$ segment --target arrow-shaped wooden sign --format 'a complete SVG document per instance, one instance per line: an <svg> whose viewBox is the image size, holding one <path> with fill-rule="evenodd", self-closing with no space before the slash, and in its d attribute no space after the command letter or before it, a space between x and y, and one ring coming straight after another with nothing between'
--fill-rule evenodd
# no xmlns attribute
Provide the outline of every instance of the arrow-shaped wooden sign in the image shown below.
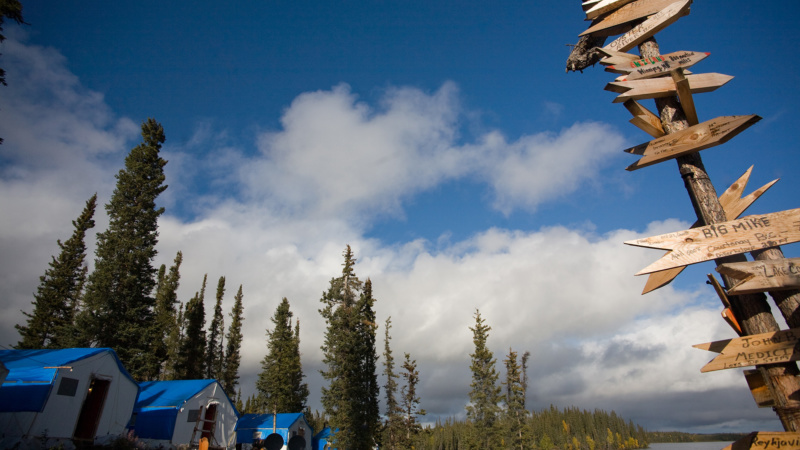
<svg viewBox="0 0 800 450"><path fill-rule="evenodd" d="M742 262L722 264L715 269L721 274L727 275L738 281L727 291L731 295L736 295L770 291L775 291L800 288L800 258Z"/></svg>
<svg viewBox="0 0 800 450"><path fill-rule="evenodd" d="M688 15L692 0L679 0L666 7L612 42L605 46L606 49L624 52L636 46L676 21L683 16Z"/></svg>
<svg viewBox="0 0 800 450"><path fill-rule="evenodd" d="M750 177L753 167L752 165L748 170L727 189L719 198L720 203L726 213L726 217L732 220L737 218L756 200L773 185L779 180L777 179L772 181L754 191L746 196L742 196ZM645 294L661 287L669 283L684 270L684 266L674 268L656 272L650 274L642 293ZM701 225L698 221L693 224L691 228L695 228Z"/></svg>
<svg viewBox="0 0 800 450"><path fill-rule="evenodd" d="M711 260L728 256L800 241L800 208L775 213L747 216L736 220L625 242L628 245L667 250L671 250L661 258L635 275L640 275Z"/></svg>
<svg viewBox="0 0 800 450"><path fill-rule="evenodd" d="M800 433L796 432L753 432L722 449L723 450L749 450L753 449L764 450L788 450L800 448Z"/></svg>
<svg viewBox="0 0 800 450"><path fill-rule="evenodd" d="M600 48L597 48L598 51L606 56L598 62L601 64L606 66L610 65L623 65L627 63L641 59L641 57L633 54Z"/></svg>
<svg viewBox="0 0 800 450"><path fill-rule="evenodd" d="M632 98L637 100L644 99L664 97L676 95L677 91L676 85L672 78L651 78L631 81L619 81L611 82L606 85L605 90L622 94L615 98L613 103L620 103ZM691 93L702 93L714 91L734 78L732 76L716 73L708 73L706 74L696 74L685 76L688 81Z"/></svg>
<svg viewBox="0 0 800 450"><path fill-rule="evenodd" d="M680 68L686 68L690 67L706 58L710 53L687 51L681 51L655 57L642 59L625 64L606 67L606 71L617 73L629 74L619 81L631 81L641 79L652 78L669 74L673 70Z"/></svg>
<svg viewBox="0 0 800 450"><path fill-rule="evenodd" d="M625 152L637 155L642 155L641 159L627 167L626 170L632 171L683 155L693 153L725 143L762 118L756 115L746 116L722 116L642 144L624 150Z"/></svg>
<svg viewBox="0 0 800 450"><path fill-rule="evenodd" d="M700 372L707 372L731 368L735 368L800 360L800 328L793 329L747 336L738 338L694 345L693 347L718 353L721 353L702 368Z"/></svg>
<svg viewBox="0 0 800 450"><path fill-rule="evenodd" d="M620 26L628 23L654 14L664 9L677 0L637 0L623 6L615 11L600 19L584 32L579 35L582 36L592 34L602 36L609 36L619 34L618 30Z"/></svg>
<svg viewBox="0 0 800 450"><path fill-rule="evenodd" d="M657 138L664 136L665 134L660 118L636 101L632 99L630 99L623 104L626 108L634 117L629 121L631 123L652 136L652 137Z"/></svg>
<svg viewBox="0 0 800 450"><path fill-rule="evenodd" d="M600 0L595 2L590 1L583 3L584 8L589 7L585 10L587 19L594 19L605 13L619 8L632 1L633 0Z"/></svg>

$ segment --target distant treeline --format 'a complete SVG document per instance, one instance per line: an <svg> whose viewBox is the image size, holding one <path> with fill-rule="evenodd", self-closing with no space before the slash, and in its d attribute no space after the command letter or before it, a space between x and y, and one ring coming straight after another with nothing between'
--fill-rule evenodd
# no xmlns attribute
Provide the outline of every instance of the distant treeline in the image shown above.
<svg viewBox="0 0 800 450"><path fill-rule="evenodd" d="M650 443L672 443L697 442L736 441L744 437L747 433L729 433L701 434L687 433L675 431L655 431L646 433Z"/></svg>

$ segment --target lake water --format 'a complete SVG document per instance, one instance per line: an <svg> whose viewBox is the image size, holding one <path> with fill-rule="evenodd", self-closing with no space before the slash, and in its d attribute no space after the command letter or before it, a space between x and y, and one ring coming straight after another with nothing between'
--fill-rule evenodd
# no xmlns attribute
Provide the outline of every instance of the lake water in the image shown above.
<svg viewBox="0 0 800 450"><path fill-rule="evenodd" d="M649 448L652 450L720 450L731 444L733 442L706 442L684 443L652 443Z"/></svg>

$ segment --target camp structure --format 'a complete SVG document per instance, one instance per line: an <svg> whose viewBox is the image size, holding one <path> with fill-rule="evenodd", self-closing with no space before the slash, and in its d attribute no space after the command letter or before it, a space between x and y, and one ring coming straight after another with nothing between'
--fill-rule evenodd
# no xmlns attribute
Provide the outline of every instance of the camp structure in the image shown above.
<svg viewBox="0 0 800 450"><path fill-rule="evenodd" d="M140 392L131 417L129 428L138 440L151 447L176 448L199 444L201 438L207 438L211 448L223 448L233 441L238 414L230 399L216 380L174 380L145 382L140 383Z"/></svg>
<svg viewBox="0 0 800 450"><path fill-rule="evenodd" d="M115 352L108 348L73 348L54 350L0 350L0 360L9 371L0 389L0 448L25 447L45 448L61 445L67 448L94 444L103 445L108 444L126 433L125 427L129 419L138 394L138 385L122 365Z"/></svg>
<svg viewBox="0 0 800 450"><path fill-rule="evenodd" d="M312 442L313 430L302 413L281 413L277 414L244 414L237 423L236 432L236 447L245 450L251 448L263 448L267 450L312 450Z"/></svg>
<svg viewBox="0 0 800 450"><path fill-rule="evenodd" d="M314 436L313 435L312 444L312 450L333 450L329 443L332 433L331 427L326 427Z"/></svg>

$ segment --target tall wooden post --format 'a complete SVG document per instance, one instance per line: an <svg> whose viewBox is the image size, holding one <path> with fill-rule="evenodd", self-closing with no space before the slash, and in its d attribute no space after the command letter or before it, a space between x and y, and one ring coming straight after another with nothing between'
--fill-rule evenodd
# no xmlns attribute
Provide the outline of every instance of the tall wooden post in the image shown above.
<svg viewBox="0 0 800 450"><path fill-rule="evenodd" d="M728 220L698 152L676 158L679 171L699 221L705 225L725 222ZM758 367L772 393L776 405L774 409L786 431L800 431L800 382L797 377L799 373L796 363L791 362ZM741 326L744 334L749 335L771 332L780 330L763 293L752 294L730 296L731 307ZM681 105L676 96L655 99L664 131L669 134L685 129L689 126ZM795 291L788 291L780 301L776 298L776 303L785 306L780 309L788 322L799 323L791 327L800 325L799 294ZM642 58L655 57L660 55L659 48L654 38L649 38L638 46ZM783 257L781 250L773 248L768 251L757 252L762 259L778 259ZM748 259L743 255L734 255L716 260L716 264L744 261ZM723 275L726 287L731 286L731 281Z"/></svg>

